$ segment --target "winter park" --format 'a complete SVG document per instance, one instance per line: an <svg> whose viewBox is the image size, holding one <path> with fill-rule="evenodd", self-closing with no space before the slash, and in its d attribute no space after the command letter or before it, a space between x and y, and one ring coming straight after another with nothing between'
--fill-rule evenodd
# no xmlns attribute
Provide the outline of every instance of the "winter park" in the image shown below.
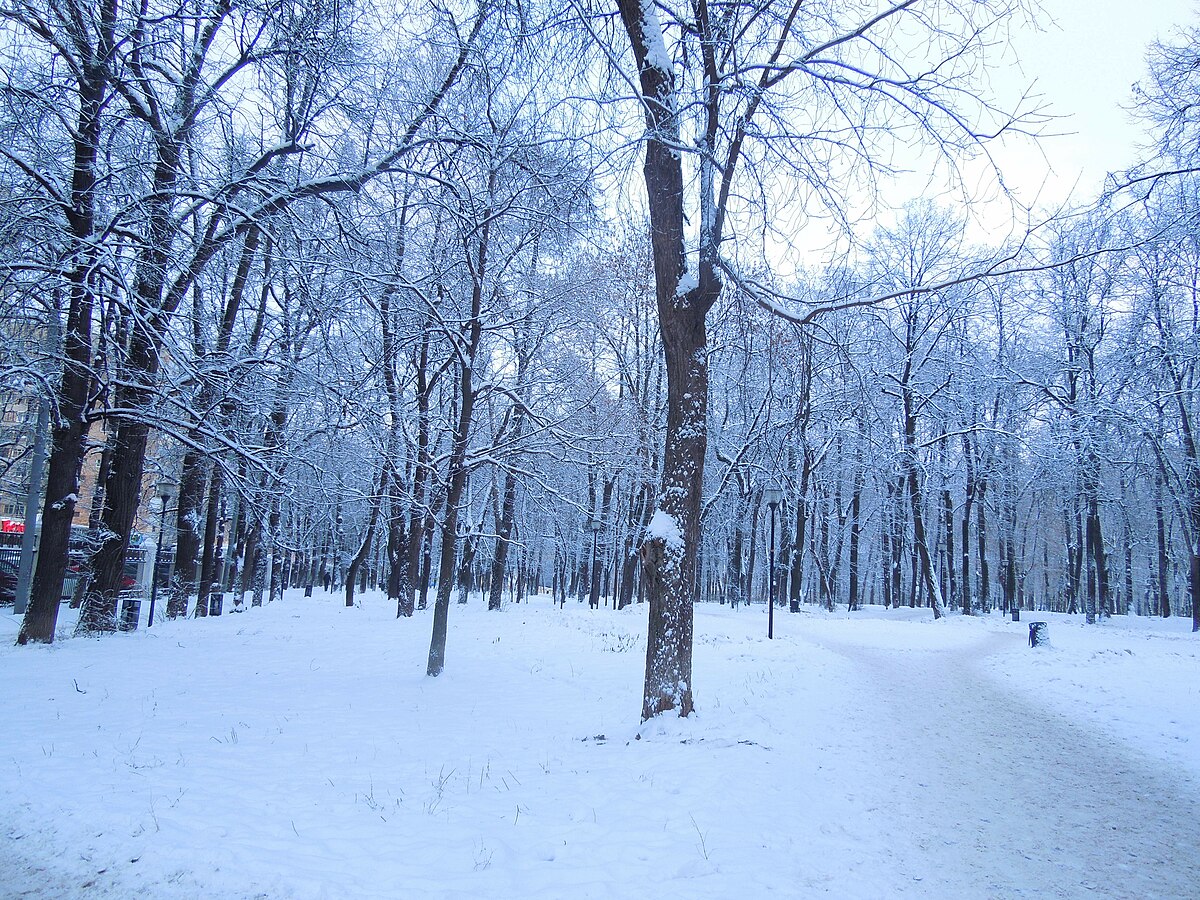
<svg viewBox="0 0 1200 900"><path fill-rule="evenodd" d="M246 2L242 0L11 0L0 13L0 897L20 898L1195 898L1200 884L1200 10L1191 0L1166 0L1135 12L1114 0L451 0Z"/></svg>

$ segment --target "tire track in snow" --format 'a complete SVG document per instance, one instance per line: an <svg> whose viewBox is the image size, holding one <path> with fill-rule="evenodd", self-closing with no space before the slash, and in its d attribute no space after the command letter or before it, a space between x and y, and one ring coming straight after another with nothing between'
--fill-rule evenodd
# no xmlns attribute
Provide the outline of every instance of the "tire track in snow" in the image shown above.
<svg viewBox="0 0 1200 900"><path fill-rule="evenodd" d="M889 847L905 880L895 890L907 896L975 898L1193 898L1200 889L1200 869L1194 837L1200 815L1197 785L1164 770L1155 761L1068 718L1037 706L1032 698L1002 691L976 669L975 661L1017 640L1014 636L992 635L966 648L932 651L882 650L822 639L818 642L852 661L854 689L842 753L875 771L879 796L873 798L892 828L878 839Z"/></svg>

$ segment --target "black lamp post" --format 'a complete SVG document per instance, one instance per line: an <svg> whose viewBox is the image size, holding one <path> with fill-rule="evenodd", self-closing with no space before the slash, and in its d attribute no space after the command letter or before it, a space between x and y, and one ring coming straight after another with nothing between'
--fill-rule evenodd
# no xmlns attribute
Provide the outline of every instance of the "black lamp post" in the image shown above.
<svg viewBox="0 0 1200 900"><path fill-rule="evenodd" d="M597 544L598 536L603 527L602 522L598 519L594 519L589 522L589 527L592 533L592 548L591 581L589 600L589 608L599 608L599 574L597 566Z"/></svg>
<svg viewBox="0 0 1200 900"><path fill-rule="evenodd" d="M764 489L763 498L770 510L770 537L768 579L768 639L773 639L773 612L774 606L775 572L776 539L775 528L777 510L782 500L782 490L773 487Z"/></svg>
<svg viewBox="0 0 1200 900"><path fill-rule="evenodd" d="M333 571L330 582L332 590L337 590L339 583L339 578L343 571L343 543L344 539L343 518L340 512L338 512L335 521L335 530L336 528Z"/></svg>
<svg viewBox="0 0 1200 900"><path fill-rule="evenodd" d="M160 520L151 577L151 589L147 624L147 628L152 627L154 618L155 608L161 564L161 555L166 516L171 495L170 491L171 483L166 481L160 481L158 489L160 504Z"/></svg>

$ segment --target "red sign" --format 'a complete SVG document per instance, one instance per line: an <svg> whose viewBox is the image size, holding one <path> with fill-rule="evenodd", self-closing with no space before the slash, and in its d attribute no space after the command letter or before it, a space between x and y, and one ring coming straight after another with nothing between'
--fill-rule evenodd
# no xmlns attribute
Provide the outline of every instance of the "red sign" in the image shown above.
<svg viewBox="0 0 1200 900"><path fill-rule="evenodd" d="M9 519L0 519L0 533L23 534L25 529L24 523Z"/></svg>

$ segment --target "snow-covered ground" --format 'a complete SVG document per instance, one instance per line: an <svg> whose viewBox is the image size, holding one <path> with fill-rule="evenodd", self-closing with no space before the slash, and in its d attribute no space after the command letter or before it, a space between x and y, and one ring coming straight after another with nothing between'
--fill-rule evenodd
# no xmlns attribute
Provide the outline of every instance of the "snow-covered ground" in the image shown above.
<svg viewBox="0 0 1200 900"><path fill-rule="evenodd" d="M0 627L0 895L7 897L285 898L1196 897L1200 886L1200 643L1185 620L1116 619L1090 628L1066 616L1023 613L1024 622L956 617L934 623L926 610L780 614L769 643L764 608L697 607L694 717L638 724L646 610L555 609L546 598L490 614L477 603L452 608L446 672L435 680L424 676L430 618L398 620L378 594L347 610L338 596L289 597L282 603L206 621L173 622L97 640L65 639L49 647L13 648L18 622L7 614ZM1048 620L1052 646L1028 648L1028 619Z"/></svg>

